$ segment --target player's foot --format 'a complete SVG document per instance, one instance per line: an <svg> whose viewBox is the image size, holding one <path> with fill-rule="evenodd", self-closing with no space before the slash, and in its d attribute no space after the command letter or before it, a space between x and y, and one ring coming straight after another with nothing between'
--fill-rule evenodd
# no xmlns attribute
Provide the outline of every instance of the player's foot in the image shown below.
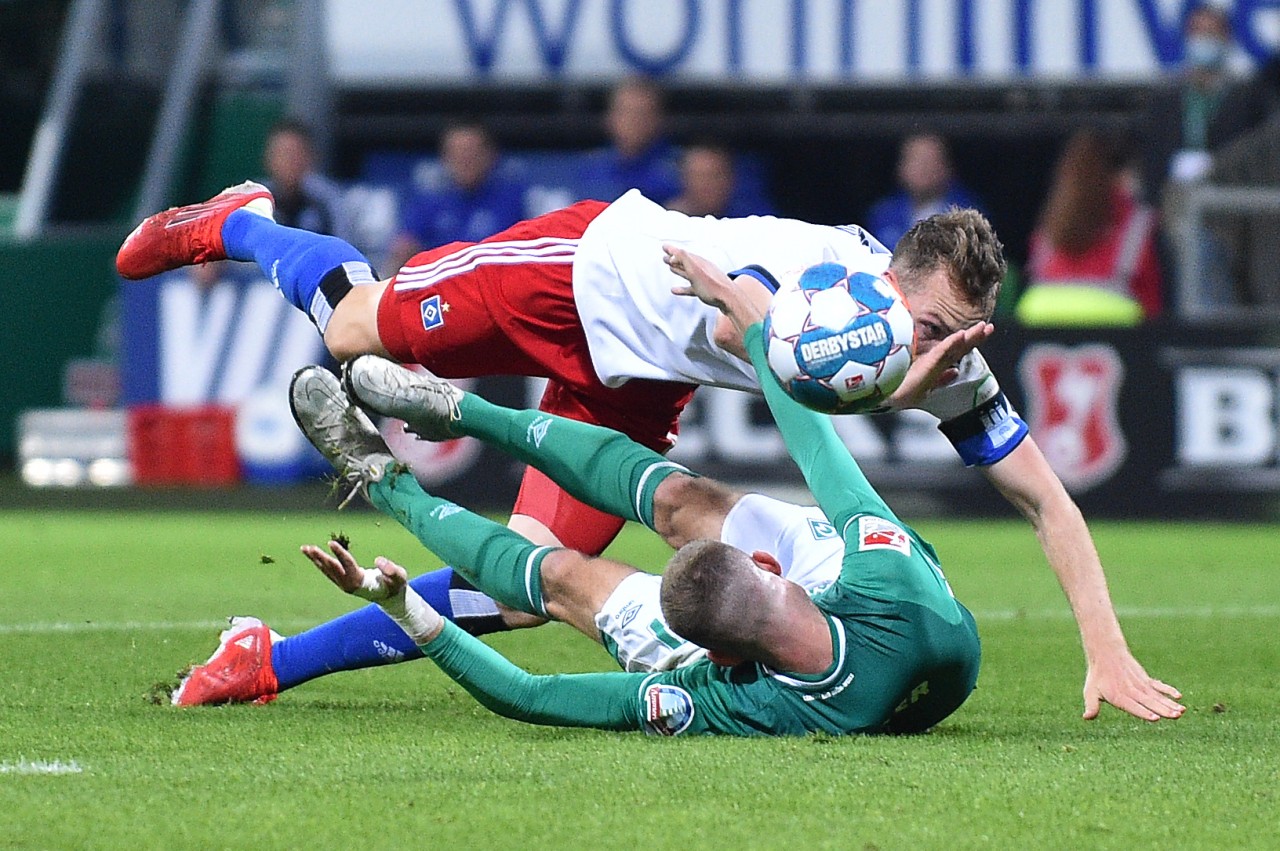
<svg viewBox="0 0 1280 851"><path fill-rule="evenodd" d="M230 619L230 626L220 634L218 647L206 663L191 669L171 695L172 704L176 706L190 706L246 702L267 703L276 698L278 685L271 663L271 645L282 638L255 617L235 617Z"/></svg>
<svg viewBox="0 0 1280 851"><path fill-rule="evenodd" d="M352 489L339 507L345 506L356 493L364 491L369 483L380 481L395 461L383 438L366 414L349 400L336 376L320 366L307 366L295 373L290 388L290 404L295 420L307 438L335 468Z"/></svg>
<svg viewBox="0 0 1280 851"><path fill-rule="evenodd" d="M376 355L361 355L343 365L343 381L350 399L376 413L404 420L409 430L425 439L436 441L447 440L457 436L450 428L460 417L458 404L464 394L462 390L429 372L412 370Z"/></svg>
<svg viewBox="0 0 1280 851"><path fill-rule="evenodd" d="M274 200L267 187L250 180L236 186L230 187L203 203L174 207L148 217L127 236L117 253L116 264L118 273L126 279L137 280L185 266L226 259L221 230L226 219L233 211L246 207L269 218L273 216Z"/></svg>

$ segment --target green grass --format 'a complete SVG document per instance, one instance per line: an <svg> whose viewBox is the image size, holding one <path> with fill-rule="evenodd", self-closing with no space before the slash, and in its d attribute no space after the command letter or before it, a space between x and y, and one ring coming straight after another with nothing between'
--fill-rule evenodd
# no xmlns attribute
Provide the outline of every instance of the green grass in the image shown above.
<svg viewBox="0 0 1280 851"><path fill-rule="evenodd" d="M352 608L296 551L341 529L364 560L380 552L423 570L435 565L405 533L372 513L284 515L0 512L7 557L0 616L0 848L656 847L933 848L1271 848L1280 847L1280 726L1275 722L1280 679L1280 566L1274 526L1096 524L1095 531L1132 646L1151 672L1182 688L1189 710L1182 720L1149 725L1108 709L1096 723L1080 721L1083 665L1073 621L1028 529L1017 523L925 522L918 527L937 547L956 593L977 613L986 653L979 689L961 710L930 735L908 739L676 740L526 726L489 715L426 663L336 675L299 687L270 706L179 710L146 702L151 684L208 655L221 616L252 613L289 632ZM553 626L492 641L516 661L535 671L609 669L604 652L565 627ZM659 564L666 551L643 531L629 529L614 555ZM18 773L17 767L58 762L80 768L64 775Z"/></svg>

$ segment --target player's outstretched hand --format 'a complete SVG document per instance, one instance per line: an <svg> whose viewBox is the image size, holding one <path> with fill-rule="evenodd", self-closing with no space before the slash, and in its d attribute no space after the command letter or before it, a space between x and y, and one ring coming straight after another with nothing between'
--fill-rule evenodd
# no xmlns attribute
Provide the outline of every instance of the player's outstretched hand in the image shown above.
<svg viewBox="0 0 1280 851"><path fill-rule="evenodd" d="M747 328L763 319L768 309L772 296L768 290L756 280L745 276L733 279L707 259L673 244L664 244L664 261L674 273L688 282L688 286L674 285L671 290L674 295L695 297L721 311L731 322L735 332L727 333L719 325L715 333L717 343L738 356L747 357L741 346L741 337Z"/></svg>
<svg viewBox="0 0 1280 851"><path fill-rule="evenodd" d="M361 567L347 549L338 541L332 540L327 543L331 553L312 545L302 545L301 551L326 577L345 592L375 602L389 600L403 593L407 580L407 574L404 568L381 556L375 559L376 570L367 570Z"/></svg>
<svg viewBox="0 0 1280 851"><path fill-rule="evenodd" d="M1084 720L1092 720L1098 716L1101 704L1105 702L1138 718L1153 722L1163 719L1176 719L1184 713L1185 707L1177 701L1183 696L1176 688L1149 676L1138 661L1126 652L1119 657L1089 665L1084 688Z"/></svg>
<svg viewBox="0 0 1280 851"><path fill-rule="evenodd" d="M969 328L956 331L935 345L926 352L917 356L911 365L902 383L889 399L889 407L895 411L919 407L929 392L955 379L958 373L955 365L994 333L994 326L988 322L980 322Z"/></svg>
<svg viewBox="0 0 1280 851"><path fill-rule="evenodd" d="M720 269L705 258L672 244L663 244L664 261L674 273L688 282L688 286L676 285L670 290L675 295L696 297L709 305L726 312L727 300L732 300L734 285L731 279Z"/></svg>

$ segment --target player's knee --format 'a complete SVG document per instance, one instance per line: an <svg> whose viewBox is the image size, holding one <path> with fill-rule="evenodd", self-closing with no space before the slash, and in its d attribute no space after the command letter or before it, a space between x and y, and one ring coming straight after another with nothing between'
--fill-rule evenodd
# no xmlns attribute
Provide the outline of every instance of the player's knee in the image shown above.
<svg viewBox="0 0 1280 851"><path fill-rule="evenodd" d="M712 479L679 474L674 474L667 477L658 487L654 496L654 529L674 548L680 548L690 541L700 539L719 539L725 516L742 495L725 485Z"/></svg>
<svg viewBox="0 0 1280 851"><path fill-rule="evenodd" d="M565 549L557 549L546 556L541 563L540 570L542 593L545 603L573 596L581 585L584 577L589 571L590 557L577 551Z"/></svg>
<svg viewBox="0 0 1280 851"><path fill-rule="evenodd" d="M336 306L324 333L324 343L332 355L341 362L362 354L371 354L387 355L378 334L377 321L377 308L384 286L364 285L353 288Z"/></svg>

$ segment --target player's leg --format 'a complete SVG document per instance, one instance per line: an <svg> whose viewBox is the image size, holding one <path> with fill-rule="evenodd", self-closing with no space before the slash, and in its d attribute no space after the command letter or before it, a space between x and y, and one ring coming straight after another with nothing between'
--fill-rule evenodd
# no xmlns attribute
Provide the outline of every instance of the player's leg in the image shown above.
<svg viewBox="0 0 1280 851"><path fill-rule="evenodd" d="M431 440L466 435L476 437L537 468L570 493L599 510L626 519L635 520L653 528L653 495L663 480L675 473L691 475L688 470L617 431L534 410L518 410L495 405L430 374L411 372L381 358L366 355L350 362L343 374L352 399L375 412L404 419L415 432Z"/></svg>
<svg viewBox="0 0 1280 851"><path fill-rule="evenodd" d="M369 605L297 634L280 639L272 645L269 663L276 680L274 691L283 691L326 674L408 661L423 656L415 644L375 605ZM412 578L409 583L433 608L471 634L478 636L508 629L495 602L485 594L476 590L450 567L444 567Z"/></svg>
<svg viewBox="0 0 1280 851"><path fill-rule="evenodd" d="M569 551L536 545L511 530L426 492L403 466L396 463L376 429L364 414L350 403L335 377L319 367L308 367L296 374L289 396L295 417L305 435L350 483L363 490L374 505L398 521L427 547L494 599L513 609L544 617L561 617L594 637L594 607L631 568ZM594 573L596 580L589 589L570 588L565 581ZM544 592L543 562L547 562L547 588Z"/></svg>
<svg viewBox="0 0 1280 851"><path fill-rule="evenodd" d="M188 706L236 702L267 702L285 690L326 674L418 659L423 655L401 629L375 605L370 605L293 636L281 637L256 618L233 618L231 626L220 635L219 645L208 661L186 673L171 697L175 705ZM416 577L409 583L431 606L474 636L507 629L495 603L445 567Z"/></svg>
<svg viewBox="0 0 1280 851"><path fill-rule="evenodd" d="M309 316L327 340L337 309L356 288L361 296L345 306L332 330L349 346L360 340L364 351L386 353L369 330L376 330L376 304L381 288L368 261L356 248L338 238L279 225L272 219L274 202L269 191L259 184L248 182L224 191L206 202L168 209L143 221L126 239L117 253L117 269L124 278L139 279L184 266L225 259L254 262L289 302Z"/></svg>
<svg viewBox="0 0 1280 851"><path fill-rule="evenodd" d="M542 535L554 538L558 544L591 555L599 555L616 537L625 521L620 517L586 503L567 492L547 474L533 466L527 466L512 511L511 524L528 535L530 530L545 530ZM539 404L539 410L587 423L596 422L595 412L587 407L575 404L577 397L558 381L549 381Z"/></svg>
<svg viewBox="0 0 1280 851"><path fill-rule="evenodd" d="M653 494L653 529L674 549L678 549L691 541L701 539L721 539L725 520L744 495L710 478L672 475L663 480Z"/></svg>

